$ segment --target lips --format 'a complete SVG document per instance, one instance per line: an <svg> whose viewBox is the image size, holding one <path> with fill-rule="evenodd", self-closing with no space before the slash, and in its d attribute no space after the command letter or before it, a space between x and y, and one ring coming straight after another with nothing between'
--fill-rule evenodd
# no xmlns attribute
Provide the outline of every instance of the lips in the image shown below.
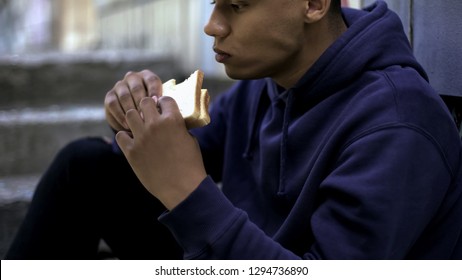
<svg viewBox="0 0 462 280"><path fill-rule="evenodd" d="M223 51L217 48L214 48L214 52L216 53L215 58L217 62L221 63L225 63L231 56L230 54Z"/></svg>

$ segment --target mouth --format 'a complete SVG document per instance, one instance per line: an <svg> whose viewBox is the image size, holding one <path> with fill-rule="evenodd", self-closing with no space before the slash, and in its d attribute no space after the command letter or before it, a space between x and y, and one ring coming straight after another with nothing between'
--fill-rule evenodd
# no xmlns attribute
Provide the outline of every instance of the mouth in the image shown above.
<svg viewBox="0 0 462 280"><path fill-rule="evenodd" d="M215 47L214 48L214 52L216 53L215 58L217 62L221 63L225 63L231 56L230 54L223 51Z"/></svg>

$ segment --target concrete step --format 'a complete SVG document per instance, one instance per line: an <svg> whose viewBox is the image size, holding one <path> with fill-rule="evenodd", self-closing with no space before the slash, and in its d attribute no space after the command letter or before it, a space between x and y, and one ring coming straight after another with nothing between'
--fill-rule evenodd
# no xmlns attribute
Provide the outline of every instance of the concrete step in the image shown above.
<svg viewBox="0 0 462 280"><path fill-rule="evenodd" d="M62 106L73 105L85 106L90 104L97 105L102 105L106 92L111 89L115 82L123 78L127 71L139 71L145 69L154 69L159 76L165 79L178 76L179 72L172 58L149 53L135 52L95 52L82 54L66 55L55 53L35 55L8 56L0 57L0 109L35 107L49 106L53 104Z"/></svg>
<svg viewBox="0 0 462 280"><path fill-rule="evenodd" d="M0 177L0 259L3 259L15 235L17 230L25 215L40 175L38 174L27 174L29 175L14 176Z"/></svg>
<svg viewBox="0 0 462 280"><path fill-rule="evenodd" d="M71 141L81 137L90 136L107 136L112 137L113 133L109 128L104 118L104 109L100 106L82 106L84 107L68 106L64 107L52 106L53 107L35 108L29 108L17 110L0 110L0 161L0 177L27 174L34 174L43 172L55 155L59 149Z"/></svg>
<svg viewBox="0 0 462 280"><path fill-rule="evenodd" d="M67 106L86 106L91 105L102 106L105 95L128 71L140 71L144 69L149 69L153 71L164 81L173 78L179 80L187 77L191 74L182 70L175 58L162 56L152 53L138 52L99 52L69 55L57 54L50 54L11 56L0 56L0 110L5 110L13 108L44 107L52 105ZM220 74L211 73L206 75L204 82L204 88L208 88L213 97L234 82Z"/></svg>
<svg viewBox="0 0 462 280"><path fill-rule="evenodd" d="M23 174L25 175L7 176L0 178L0 205L5 205L20 201L26 202L30 201L32 197L37 183L41 175L39 174Z"/></svg>

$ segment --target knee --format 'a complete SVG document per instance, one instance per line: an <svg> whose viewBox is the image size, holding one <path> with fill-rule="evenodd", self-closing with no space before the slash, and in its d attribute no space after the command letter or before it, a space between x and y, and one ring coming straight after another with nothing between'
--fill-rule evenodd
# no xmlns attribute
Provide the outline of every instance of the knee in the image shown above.
<svg viewBox="0 0 462 280"><path fill-rule="evenodd" d="M114 152L112 151L111 144L108 143L103 139L99 137L88 137L84 138L78 139L69 143L60 150L57 155L55 161L59 162L62 164L89 164L98 160L109 156L113 156Z"/></svg>

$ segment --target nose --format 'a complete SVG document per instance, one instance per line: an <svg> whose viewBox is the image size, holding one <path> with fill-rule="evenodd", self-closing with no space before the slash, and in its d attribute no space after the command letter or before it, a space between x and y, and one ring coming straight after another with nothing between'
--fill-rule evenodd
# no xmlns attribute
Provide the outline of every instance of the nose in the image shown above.
<svg viewBox="0 0 462 280"><path fill-rule="evenodd" d="M225 17L218 11L216 7L215 7L212 13L208 22L205 26L204 28L204 32L208 35L214 37L225 37L229 34L230 30L230 28Z"/></svg>

